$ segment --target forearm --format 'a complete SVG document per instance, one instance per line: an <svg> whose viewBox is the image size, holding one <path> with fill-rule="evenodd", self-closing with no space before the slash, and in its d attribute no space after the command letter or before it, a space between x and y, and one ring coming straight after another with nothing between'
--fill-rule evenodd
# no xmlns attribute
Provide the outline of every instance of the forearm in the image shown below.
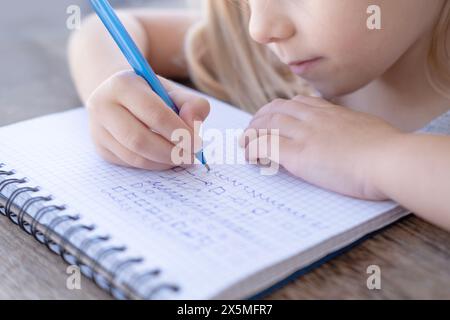
<svg viewBox="0 0 450 320"><path fill-rule="evenodd" d="M130 66L98 18L91 16L84 23L82 29L74 34L70 40L69 49L69 60L72 76L80 97L85 103L94 90L105 80L117 72L123 70L130 69ZM140 49L146 54L148 50L149 45L145 30L140 24L138 20L130 15L122 14L121 19Z"/></svg>
<svg viewBox="0 0 450 320"><path fill-rule="evenodd" d="M450 137L414 134L405 134L396 138L380 156L376 162L373 179L376 180L376 184L381 193L401 204L419 216L431 222L450 230Z"/></svg>
<svg viewBox="0 0 450 320"><path fill-rule="evenodd" d="M192 25L201 19L198 12L185 10L165 10L139 9L120 12L120 18L146 58L151 61L151 65L155 72L163 77L174 79L184 79L188 77L188 72L184 54L184 43L186 34ZM71 38L69 49L69 59L73 78L80 95L85 103L93 91L105 80L112 75L121 70L130 69L129 65L97 17L92 16L86 20L82 29Z"/></svg>

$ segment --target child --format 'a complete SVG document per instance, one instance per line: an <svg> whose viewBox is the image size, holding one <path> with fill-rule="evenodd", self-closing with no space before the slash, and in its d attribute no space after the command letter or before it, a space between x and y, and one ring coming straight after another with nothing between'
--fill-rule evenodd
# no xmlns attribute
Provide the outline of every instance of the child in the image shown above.
<svg viewBox="0 0 450 320"><path fill-rule="evenodd" d="M180 80L190 78L200 90L256 113L248 129L280 129L280 164L292 173L309 182L349 196L372 200L392 199L426 219L450 230L450 138L443 135L450 135L450 0L247 0L208 0L205 17L196 12L139 10L121 12L122 20L154 68L162 77ZM98 20L91 16L71 41L69 52L72 73L81 97L88 108L93 139L100 154L111 163L153 170L164 170L173 166L170 155L174 146L170 138L174 130L183 128L193 133L193 121L204 121L209 113L209 102L162 80L181 111L181 117L176 116L149 88L145 81L134 74ZM381 9L381 29L372 30L367 23L371 5ZM313 90L319 92L322 98L313 98L306 95ZM248 148L255 141L241 141L242 146Z"/></svg>

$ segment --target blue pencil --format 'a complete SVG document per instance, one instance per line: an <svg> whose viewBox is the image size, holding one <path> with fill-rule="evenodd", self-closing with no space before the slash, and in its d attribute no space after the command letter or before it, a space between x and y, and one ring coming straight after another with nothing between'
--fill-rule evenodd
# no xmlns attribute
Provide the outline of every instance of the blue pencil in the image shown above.
<svg viewBox="0 0 450 320"><path fill-rule="evenodd" d="M95 11L130 64L136 73L138 75L144 78L154 92L164 101L166 105L178 115L179 115L180 111L172 100L148 62L144 57L131 37L107 0L90 0L91 3ZM204 156L203 149L194 156L210 171L210 169Z"/></svg>

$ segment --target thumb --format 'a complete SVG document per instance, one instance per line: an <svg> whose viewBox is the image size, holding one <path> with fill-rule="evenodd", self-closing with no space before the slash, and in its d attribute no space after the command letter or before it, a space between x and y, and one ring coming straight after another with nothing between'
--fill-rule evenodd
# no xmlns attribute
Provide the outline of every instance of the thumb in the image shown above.
<svg viewBox="0 0 450 320"><path fill-rule="evenodd" d="M208 116L210 112L210 106L209 101L205 99L194 94L184 91L177 91L170 94L175 104L179 107L180 111L180 116L184 122L192 128L194 128L195 121L200 122L204 122Z"/></svg>

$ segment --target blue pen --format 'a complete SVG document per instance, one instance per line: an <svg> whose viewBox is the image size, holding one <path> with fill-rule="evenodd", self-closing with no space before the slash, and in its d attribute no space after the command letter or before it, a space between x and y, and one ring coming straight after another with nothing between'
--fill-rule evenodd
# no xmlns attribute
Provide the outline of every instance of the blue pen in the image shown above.
<svg viewBox="0 0 450 320"><path fill-rule="evenodd" d="M148 62L144 57L131 37L107 0L90 0L91 3L95 11L130 64L136 73L138 75L144 78L152 89L166 104L169 108L179 115L180 111L170 97ZM196 154L196 158L210 171L202 150Z"/></svg>

